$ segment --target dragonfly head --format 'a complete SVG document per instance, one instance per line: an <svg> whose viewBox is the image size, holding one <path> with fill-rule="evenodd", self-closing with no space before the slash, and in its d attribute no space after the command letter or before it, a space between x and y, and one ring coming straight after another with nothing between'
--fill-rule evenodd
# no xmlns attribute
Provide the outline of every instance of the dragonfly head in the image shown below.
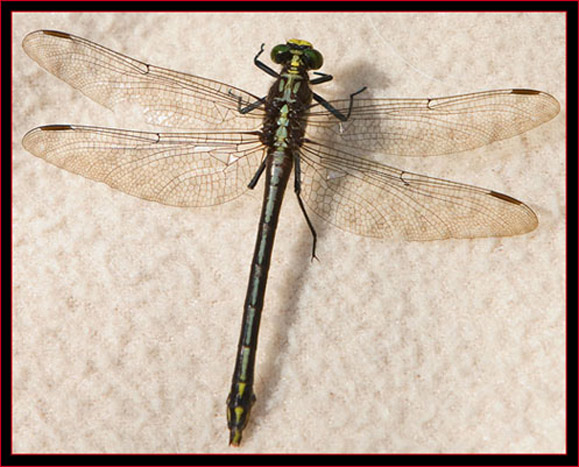
<svg viewBox="0 0 579 467"><path fill-rule="evenodd" d="M307 70L316 70L322 67L323 63L323 57L321 53L314 49L312 44L303 40L291 39L285 44L280 44L273 47L271 54L271 58L274 63L284 66L288 66L294 68L304 68Z"/></svg>

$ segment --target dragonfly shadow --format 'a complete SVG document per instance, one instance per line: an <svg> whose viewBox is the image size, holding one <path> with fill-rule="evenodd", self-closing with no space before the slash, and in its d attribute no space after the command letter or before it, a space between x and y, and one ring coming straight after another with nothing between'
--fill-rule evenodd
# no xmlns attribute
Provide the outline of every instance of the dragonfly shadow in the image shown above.
<svg viewBox="0 0 579 467"><path fill-rule="evenodd" d="M375 92L390 87L392 81L385 73L376 67L373 63L363 60L359 60L346 69L339 71L339 78L335 78L332 82L333 86L331 98L335 98L339 99L346 98L351 94L367 86L365 91L360 94L358 98L366 99L374 96ZM323 88L315 87L315 91L325 97ZM380 83L378 88L374 83Z"/></svg>

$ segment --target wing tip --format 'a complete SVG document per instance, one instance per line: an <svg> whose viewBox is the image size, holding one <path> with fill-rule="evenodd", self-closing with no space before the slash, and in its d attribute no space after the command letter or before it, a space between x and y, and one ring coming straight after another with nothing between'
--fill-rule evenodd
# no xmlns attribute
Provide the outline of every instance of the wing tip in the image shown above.
<svg viewBox="0 0 579 467"><path fill-rule="evenodd" d="M493 197L505 202L512 204L517 210L522 210L520 214L524 213L525 217L516 227L517 227L512 233L508 233L500 236L509 236L525 234L535 230L539 224L537 216L533 210L524 203L516 199L502 193L490 190L488 194Z"/></svg>
<svg viewBox="0 0 579 467"><path fill-rule="evenodd" d="M554 118L560 111L560 104L558 100L552 95L546 92L532 89L520 88L522 89L511 89L511 94L517 95L528 96L540 96L544 99L543 104L545 110L544 114L546 118L545 118L544 122L548 121Z"/></svg>
<svg viewBox="0 0 579 467"><path fill-rule="evenodd" d="M72 125L64 124L53 124L34 128L29 131L23 136L22 141L22 146L30 153L39 157L43 157L43 152L42 147L38 146L36 137L41 133L45 132L66 131L74 131L75 129Z"/></svg>
<svg viewBox="0 0 579 467"><path fill-rule="evenodd" d="M50 36L50 37L68 40L71 40L75 37L70 34L61 31L53 30L42 30L36 30L27 34L22 41L22 47L27 54L32 58L36 60L31 54L31 50L33 42L37 40L43 40L44 36Z"/></svg>

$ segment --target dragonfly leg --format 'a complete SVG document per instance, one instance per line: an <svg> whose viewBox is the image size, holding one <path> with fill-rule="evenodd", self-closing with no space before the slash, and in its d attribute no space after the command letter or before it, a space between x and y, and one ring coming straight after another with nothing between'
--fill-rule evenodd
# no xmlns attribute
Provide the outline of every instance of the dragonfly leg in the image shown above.
<svg viewBox="0 0 579 467"><path fill-rule="evenodd" d="M313 237L312 252L312 261L315 259L319 261L316 255L317 234L313 225L313 224L309 218L302 199L301 198L301 175L300 160L299 155L295 155L294 158L295 175L294 184L294 190L296 194L300 208L305 218Z"/></svg>
<svg viewBox="0 0 579 467"><path fill-rule="evenodd" d="M353 108L354 97L359 94L363 92L367 89L367 86L362 87L362 88L355 92L350 95L350 102L348 112L346 116L346 120L349 119L350 116Z"/></svg>
<svg viewBox="0 0 579 467"><path fill-rule="evenodd" d="M261 70L275 78L279 78L280 76L277 72L259 60L260 55L264 52L264 45L266 45L262 43L259 51L254 58L254 64ZM238 111L242 114L246 114L252 111L266 102L266 97L263 97L248 105L244 107L242 105L242 99L240 95L238 98ZM229 89L229 95L235 96L235 94Z"/></svg>
<svg viewBox="0 0 579 467"><path fill-rule="evenodd" d="M266 97L263 97L248 105L244 107L241 105L243 104L241 96L237 96L230 88L228 91L229 95L238 99L238 111L242 114L246 114L252 111L266 102Z"/></svg>
<svg viewBox="0 0 579 467"><path fill-rule="evenodd" d="M238 111L242 114L246 114L252 111L261 105L265 103L267 97L263 97L259 99L253 103L248 105L247 106L242 108L241 105L241 97L239 97L238 107Z"/></svg>
<svg viewBox="0 0 579 467"><path fill-rule="evenodd" d="M260 50L254 58L254 64L260 69L271 76L275 78L279 78L280 76L277 72L259 60L259 56L263 53L265 44L261 44L261 46Z"/></svg>
<svg viewBox="0 0 579 467"><path fill-rule="evenodd" d="M344 122L348 120L351 114L353 106L354 97L367 89L367 87L365 86L359 90L355 92L350 95L350 102L347 114L345 115L343 114L335 108L327 101L322 97L315 93L313 93L313 97L316 101L337 118L341 121Z"/></svg>
<svg viewBox="0 0 579 467"><path fill-rule="evenodd" d="M313 225L308 215L300 195L300 193L296 192L297 197L300 208L304 216L309 227L313 237L312 248L312 256L311 260L313 261L314 259L319 261L319 259L316 255L317 234Z"/></svg>
<svg viewBox="0 0 579 467"><path fill-rule="evenodd" d="M260 166L252 178L248 185L248 188L253 189L254 189L266 167L266 163L267 159L265 157Z"/></svg>
<svg viewBox="0 0 579 467"><path fill-rule="evenodd" d="M310 82L311 85L315 85L330 81L334 78L332 77L334 76L320 72L314 72L312 73L319 76L319 77L312 80Z"/></svg>

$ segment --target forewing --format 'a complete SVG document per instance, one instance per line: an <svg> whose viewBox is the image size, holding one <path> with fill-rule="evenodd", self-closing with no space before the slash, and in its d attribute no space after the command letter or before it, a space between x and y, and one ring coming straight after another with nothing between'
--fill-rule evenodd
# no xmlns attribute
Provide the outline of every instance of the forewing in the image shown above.
<svg viewBox="0 0 579 467"><path fill-rule="evenodd" d="M129 57L79 37L58 31L40 30L28 34L23 41L23 47L26 53L42 67L98 103L110 109L116 109L123 104L123 111L136 106L149 124L188 129L204 127L238 130L254 129L260 126L264 111L258 108L246 115L241 115L238 110L239 98L243 106L256 101L257 97L234 87L215 81L151 65Z"/></svg>
<svg viewBox="0 0 579 467"><path fill-rule="evenodd" d="M242 194L259 166L263 156L263 147L254 133L158 133L68 125L52 125L33 129L24 136L23 145L29 152L57 166L90 179L105 183L114 188L140 198L174 206L206 206L224 203Z"/></svg>
<svg viewBox="0 0 579 467"><path fill-rule="evenodd" d="M356 156L319 145L309 143L302 148L302 195L307 205L323 219L342 229L359 235L391 239L396 238L414 241L423 241L453 238L495 237L517 235L532 231L538 224L537 217L528 206L506 195L489 190L403 171L391 167L361 159Z"/></svg>
<svg viewBox="0 0 579 467"><path fill-rule="evenodd" d="M332 114L319 106L312 108L306 137L337 149L346 146L379 152L384 155L411 156L429 156L462 152L476 148L523 133L554 118L559 112L559 103L555 98L545 92L523 89L505 89L432 99L366 99L355 97L350 119L342 123ZM330 103L343 114L347 116L350 100L339 100Z"/></svg>

